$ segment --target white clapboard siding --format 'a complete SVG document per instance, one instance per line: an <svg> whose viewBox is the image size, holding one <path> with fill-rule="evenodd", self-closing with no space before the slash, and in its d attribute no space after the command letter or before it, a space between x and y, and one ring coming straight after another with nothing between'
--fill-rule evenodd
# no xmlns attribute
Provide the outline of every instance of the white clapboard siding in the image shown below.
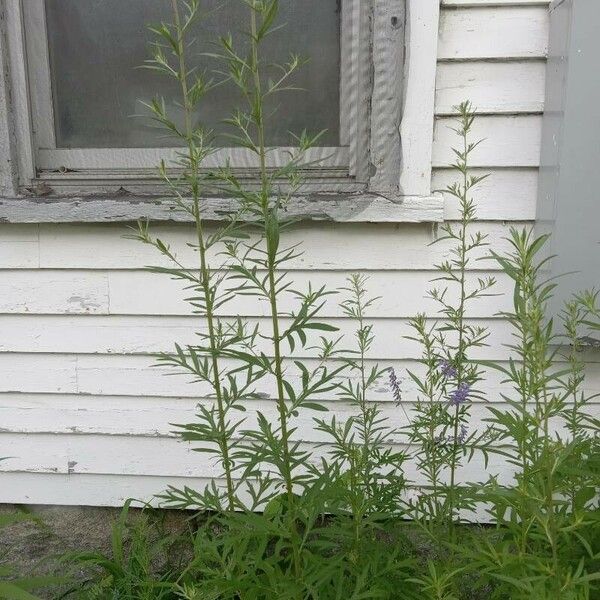
<svg viewBox="0 0 600 600"><path fill-rule="evenodd" d="M0 416L3 430L15 433L34 434L125 435L149 437L176 437L175 424L196 423L196 405L211 406L214 401L176 398L140 398L134 402L125 397L80 397L78 402L72 396L0 394ZM342 400L321 400L322 405L328 410L322 413L304 411L294 421L294 439L316 442L328 442L328 436L314 427L314 417L328 421L334 416L340 422L344 422L351 416L357 414L357 408ZM256 400L244 401L246 412L242 415L237 413L237 419L244 419L244 428L254 427L258 411L274 423L277 419L276 406L272 403ZM413 402L406 399L401 409L393 402L379 403L381 414L389 420L390 427L399 429L407 425ZM510 410L508 405L498 396L493 403L478 401L472 403L470 423L473 428L482 427L484 419L490 416L488 404L499 410ZM600 417L600 400L597 399L586 408L586 413ZM391 438L400 441L403 436L399 433ZM555 431L560 430L555 422Z"/></svg>
<svg viewBox="0 0 600 600"><path fill-rule="evenodd" d="M128 500L135 499L134 505L139 507L141 503L161 506L161 500L158 496L170 486L179 489L189 486L194 489L204 489L209 482L207 478L198 477L188 478L169 476L157 477L138 475L95 475L74 473L70 474L24 473L2 473L3 495L7 503L52 504L102 506L120 507ZM490 517L482 510L478 517L485 522ZM483 478L480 472L475 480L479 481ZM217 480L217 484L223 483Z"/></svg>
<svg viewBox="0 0 600 600"><path fill-rule="evenodd" d="M191 383L188 375L175 375L173 370L165 367L156 367L152 357L136 355L53 355L29 353L25 354L0 354L0 367L4 376L0 381L0 392L71 394L130 397L129 402L135 403L136 399L153 397L198 398L206 397L209 391L204 385ZM408 394L415 386L406 374L408 369L419 372L420 366L413 361L394 361L387 359L379 362L381 368L393 367L399 377L403 378L402 389ZM587 387L600 392L600 357L596 354L587 358L589 362ZM494 370L486 376L486 390L490 399L501 391L501 376ZM383 402L392 401L387 385L382 385L370 390L369 400ZM270 398L277 395L272 380L264 380L256 390ZM308 369L316 368L317 363L309 358L306 362ZM335 391L324 395L324 399L336 399Z"/></svg>
<svg viewBox="0 0 600 600"><path fill-rule="evenodd" d="M150 502L155 506L160 504L156 496L164 492L169 485L180 488L187 486L197 489L203 489L210 481L206 478L180 478L169 476L163 477L114 475L54 474L28 472L17 472L13 473L2 473L2 502L10 504L89 506L121 507L129 499Z"/></svg>
<svg viewBox="0 0 600 600"><path fill-rule="evenodd" d="M78 384L77 391L82 394L116 396L132 396L129 401L135 403L136 398L162 398L166 397L202 399L207 397L214 391L208 384L201 382L193 383L193 377L164 367L155 367L149 357L94 356L78 357L81 366L77 366ZM424 375L424 367L413 360L397 360L387 359L381 362L367 361L369 368L378 365L380 369L393 368L401 380L402 401L411 402L417 400L418 388L408 371L420 376ZM502 375L495 369L482 370L485 381L480 390L486 402L499 402L502 394L508 390ZM266 376L253 386L262 410L269 410L270 401L277 397L276 381ZM371 402L390 403L394 401L387 382L388 373L383 373L377 385L368 390L367 400ZM292 364L286 363L286 378L295 389L301 389L301 372ZM339 400L339 393L336 389L320 392L315 400L331 402ZM586 387L590 392L600 390L595 365ZM308 369L315 369L320 365L316 359L306 359L305 363ZM359 381L357 373L347 373L347 377L355 384ZM341 367L340 363L333 362L328 365L332 368ZM6 392L14 394L14 389ZM167 421L172 421L166 414Z"/></svg>
<svg viewBox="0 0 600 600"><path fill-rule="evenodd" d="M55 314L108 314L109 304L108 274L98 271L52 271L37 269L33 270L6 270L0 273L0 313Z"/></svg>
<svg viewBox="0 0 600 600"><path fill-rule="evenodd" d="M169 485L180 490L187 486L196 489L202 489L209 483L208 479L200 477L188 478L169 476L157 477L138 475L96 475L72 473L68 475L40 473L36 474L22 473L2 473L2 480L7 489L4 493L8 503L51 504L106 506L122 506L125 501L133 499L135 507L141 503L159 506L163 503L158 496L164 492ZM483 510L479 520L489 519ZM217 481L218 486L223 481Z"/></svg>
<svg viewBox="0 0 600 600"><path fill-rule="evenodd" d="M190 305L183 300L190 297L190 291L181 291L181 282L166 282L164 277L137 271L133 272L114 271L109 273L111 314L178 315L190 314ZM410 317L420 312L433 316L439 313L439 305L427 296L430 289L440 286L440 282L431 281L437 276L430 271L412 271L402 272L402 287L398 285L399 271L369 271L366 285L369 296L377 298L368 314L382 318ZM320 314L326 317L341 317L345 315L339 304L342 299L348 298L348 292L342 290L348 286L347 272L322 272L293 272L294 288L301 291L307 289L309 281L314 288L326 287L331 290L341 290L337 295L329 297ZM472 317L493 317L500 311L509 310L511 305L510 294L512 286L508 277L502 273L481 271L469 274L467 281L468 289L474 289L481 278L493 277L496 281L495 292L504 294L502 298L490 297L481 298L479 302L473 302ZM228 315L269 316L270 307L265 300L252 297L244 297L236 299L221 308L220 313ZM278 305L282 312L298 311L298 302L292 294L283 294ZM448 295L448 299L458 299L459 290L455 287ZM492 260L487 263L492 267Z"/></svg>
<svg viewBox="0 0 600 600"><path fill-rule="evenodd" d="M347 272L355 270L432 270L435 264L449 256L450 243L431 244L435 238L435 228L429 224L337 224L306 224L291 229L284 238L288 245L302 243L303 254L286 265L289 270L323 271L336 270ZM81 225L40 225L40 266L44 269L140 269L150 265L169 265L154 248L123 237L127 230L123 225L105 226ZM197 254L186 245L195 240L192 228L184 225L158 225L151 228L152 234L170 244L186 268L198 268ZM508 248L504 240L508 231L502 222L483 222L476 226L500 252ZM531 225L520 219L514 226ZM506 187L503 183L503 188L495 192L497 198ZM500 207L496 219L502 221ZM494 185L492 176L489 185ZM0 235L4 226L0 226Z"/></svg>
<svg viewBox="0 0 600 600"><path fill-rule="evenodd" d="M381 270L432 269L434 264L448 255L448 244L429 245L434 239L434 229L429 224L315 224L311 226L300 226L290 231L285 238L289 244L304 242L304 254L288 264L290 270L339 270L347 272L354 269ZM83 225L39 225L39 242L37 242L37 226L31 226L31 234L35 234L35 241L25 242L8 235L11 225L0 224L0 238L3 238L0 257L0 270L25 269L140 269L150 265L167 265L157 251L138 242L123 238L127 231L124 225L105 226ZM481 218L490 221L505 221L506 213L496 201L508 193L531 202L535 187L535 171L523 169L506 170L489 168L481 171L491 175L480 193L474 194L482 209ZM172 244L185 266L191 268L197 267L197 255L185 245L193 240L193 231L184 225L156 225L150 229L154 235ZM476 226L497 244L502 244L502 238L506 236L506 229L501 223L483 222ZM510 219L521 225L530 220L531 211L512 204L512 198L505 198ZM457 178L452 170L441 168L434 172L434 186L437 190ZM456 217L456 202L449 201L448 210ZM31 246L30 252L22 253L23 243ZM363 245L369 246L369 253L361 252Z"/></svg>
<svg viewBox="0 0 600 600"><path fill-rule="evenodd" d="M508 168L506 169L473 169L471 173L477 176L489 176L472 190L472 196L476 203L478 219L501 219L512 222L513 226L520 227L524 225L514 221L535 220L538 185L538 170L534 168ZM434 189L443 190L457 180L455 170L444 168L434 169L432 180ZM450 219L458 218L459 213L459 207L456 199L446 193L445 212L445 218ZM498 241L494 239L492 243L495 249ZM506 236L507 232L504 227L502 236Z"/></svg>
<svg viewBox="0 0 600 600"><path fill-rule="evenodd" d="M33 271L6 271L0 278L0 314L57 315L71 314L120 315L192 315L196 309L186 300L198 294L193 290L187 289L186 283L146 271L112 271L37 270ZM369 271L366 285L370 296L377 298L369 314L387 318L408 317L420 312L430 315L438 314L439 305L426 296L433 287L439 287L440 283L432 280L438 275L431 271L409 271L401 273L403 279L401 293L392 293L398 286L398 271ZM315 289L324 286L331 290L341 290L337 295L329 296L320 314L325 317L340 317L345 315L339 303L348 297L348 292L341 289L348 287L347 274L341 271L325 272L296 272L292 274L293 288L300 290L307 289L309 281ZM470 290L476 287L481 278L493 277L496 281L494 292L502 297L485 297L472 304L471 317L493 317L500 311L509 310L511 305L510 294L513 285L504 273L480 271L468 274L467 285ZM224 316L267 316L271 313L267 299L244 296L234 299L220 308L219 313ZM279 307L281 312L290 312L298 309L299 304L295 294L289 293L281 296ZM458 299L459 289L454 285L447 299ZM489 260L489 266L495 266L494 261Z"/></svg>
<svg viewBox="0 0 600 600"><path fill-rule="evenodd" d="M10 446L16 456L0 463L0 473L31 472L53 474L124 475L163 477L219 477L223 469L213 460L207 460L204 454L195 452L188 444L182 444L177 439L121 436L90 436L43 434L35 435L13 434L1 434L0 440ZM476 481L484 472L482 456L475 454L472 460L460 468L459 481ZM492 454L487 472L491 475L500 475L505 481L512 470L502 458ZM300 449L313 451L309 461L314 465L318 465L327 448L304 442ZM426 482L412 461L404 464L404 472L408 479L418 485ZM404 444L393 446L398 451L409 450ZM35 453L37 447L41 452Z"/></svg>
<svg viewBox="0 0 600 600"><path fill-rule="evenodd" d="M303 254L286 265L287 269L316 270L351 270L359 264L362 269L428 268L446 252L442 244L424 249L434 238L432 225L351 224L303 224L289 231L284 239L289 246L302 243ZM137 269L156 264L163 265L167 264L155 249L123 237L128 231L123 225L101 227L78 225L67 227L45 225L40 227L40 259L42 268ZM180 261L188 268L198 268L198 255L186 245L194 242L194 232L190 227L175 225L160 225L151 229L153 235L170 244L177 253ZM364 253L361 249L365 243L370 246L370 253ZM499 236L502 228L491 224L490 229L496 228ZM106 238L111 239L111 244L106 244ZM211 252L210 260L216 260Z"/></svg>
<svg viewBox="0 0 600 600"><path fill-rule="evenodd" d="M484 7L449 8L442 11L441 16L438 58L444 60L528 58L544 58L547 52L549 21L547 6L522 6Z"/></svg>
<svg viewBox="0 0 600 600"><path fill-rule="evenodd" d="M39 264L38 226L0 224L0 264L2 268L37 268Z"/></svg>
<svg viewBox="0 0 600 600"><path fill-rule="evenodd" d="M101 354L144 354L148 355L172 351L175 341L182 346L202 343L196 331L206 332L205 327L197 328L197 317L115 316L7 316L0 316L0 352L18 352ZM411 359L419 349L417 343L402 336L412 333L405 319L392 320L378 319L372 321L375 338L371 355L375 359ZM502 345L511 343L511 335L502 320L478 319L468 321L473 326L486 327L489 331L489 345L475 350L474 357L489 359L502 359L506 353ZM329 323L339 328L335 336L344 335L348 344L354 346L352 339L356 325L347 319L328 319ZM315 331L311 345L306 348L297 348L290 354L296 358L316 357L319 351L315 346L322 332ZM270 318L257 318L255 322L268 336ZM257 351L272 353L272 349L266 340L258 339ZM282 319L282 328L291 325L291 319Z"/></svg>
<svg viewBox="0 0 600 600"><path fill-rule="evenodd" d="M36 393L43 392L66 393L77 393L79 389L77 381L77 355L36 355L28 352L21 354L16 353L4 354L0 353L0 391L5 392L15 391Z"/></svg>
<svg viewBox="0 0 600 600"><path fill-rule="evenodd" d="M173 370L162 367L153 367L148 356L136 356L82 355L77 357L77 365L75 369L77 376L77 388L80 393L94 395L107 395L150 396L161 397L168 396L200 398L207 395L207 388L201 384L192 384L189 377L184 375L164 376L173 374ZM414 361L392 361L387 359L380 365L383 369L392 366L401 378L407 369L419 370ZM391 401L391 395L386 384L372 389L369 393L369 400L385 402ZM256 387L257 391L269 398L276 397L276 388L271 380L264 380ZM44 363L44 354L37 358L31 355L28 360L33 364ZM318 364L313 360L307 360L306 365L309 370L316 368ZM337 398L336 391L324 394L324 398L333 399ZM413 385L407 377L403 386L407 390ZM0 392L4 389L0 380ZM54 391L49 388L45 391Z"/></svg>
<svg viewBox="0 0 600 600"><path fill-rule="evenodd" d="M539 167L542 124L542 115L512 115L510 116L481 116L475 122L469 139L473 142L482 140L478 147L471 153L470 162L471 167ZM462 147L454 130L456 126L453 118L436 118L434 134L433 155L433 166L438 167L445 167L456 160L452 147Z"/></svg>
<svg viewBox="0 0 600 600"><path fill-rule="evenodd" d="M440 63L437 70L436 87L436 111L437 115L456 114L455 106L468 99L478 114L519 113L539 113L543 111L545 88L545 61L541 60L512 62L485 62L481 61Z"/></svg>
<svg viewBox="0 0 600 600"><path fill-rule="evenodd" d="M197 403L208 404L209 388L156 363L150 352L173 349L173 343L194 343L202 321L190 313L182 283L143 270L148 265L167 265L153 248L125 238L127 226L74 224L0 225L0 455L16 457L0 464L2 483L0 502L119 506L130 497L150 500L169 486L202 488L218 470L208 458L175 439L171 423L193 421ZM490 174L473 193L481 223L476 224L496 252L507 252L509 226L529 227L535 216L548 29L548 2L537 0L442 0L438 53L432 187L439 191L458 178L448 165L455 159L450 149L461 142L452 130L456 104L469 99L479 112L471 140L485 139L473 155L474 175ZM296 289L306 289L309 282L337 289L352 271L368 274L370 294L382 297L373 308L375 341L367 366L393 367L400 377L404 408L408 411L419 394L406 369L421 373L418 345L402 337L410 332L407 319L419 310L433 317L436 305L424 298L437 264L451 257L449 243L431 244L440 233L439 226L424 224L353 224L309 223L288 230L283 241L291 245L302 242L304 254L288 264ZM489 347L478 350L478 356L505 361L510 353L503 345L511 342L510 328L496 313L511 308L510 281L489 261L473 262L468 285L489 274L499 279L496 290L504 295L474 302L471 323L490 327ZM313 416L346 418L353 409L330 390L318 398L330 412L308 413L299 415L297 437L310 445L324 440L312 426ZM198 256L187 244L194 241L192 227L180 224L152 225L152 233L171 244L186 268L197 269ZM489 404L505 406L502 394L511 392L498 371L487 371L481 399L473 400L471 428L480 428ZM248 401L245 416L251 425L258 410L273 419L276 387L270 378L257 384L258 398ZM384 375L368 396L399 427L407 422L403 408L396 406ZM266 306L248 297L223 309L223 315L246 314L268 327ZM336 301L328 301L323 313L351 343L354 324L343 318ZM600 393L600 354L589 352L585 388L586 394ZM479 457L460 474L460 480L481 480L486 476ZM508 480L511 469L496 459L487 471ZM445 216L450 221L459 217L456 199L446 197ZM318 367L313 351L298 350L310 370ZM288 362L290 382L299 386L297 369ZM282 300L282 310L294 310L290 299ZM408 469L409 477L419 480L413 466ZM589 409L600 414L598 399Z"/></svg>
<svg viewBox="0 0 600 600"><path fill-rule="evenodd" d="M192 449L190 445L180 443L177 439L122 436L95 436L38 434L34 435L18 434L0 434L0 442L10 446L15 457L0 463L0 473L25 472L68 474L72 473L87 474L193 477L218 477L222 472L221 467ZM461 469L461 480L473 481L482 475L483 458L476 455L472 461ZM494 455L489 463L493 473L506 476L509 470L504 461ZM318 464L326 449L305 442L300 448L312 450L311 463ZM414 464L407 463L404 471L410 480L419 483L425 482ZM408 449L403 445L397 445L396 450Z"/></svg>

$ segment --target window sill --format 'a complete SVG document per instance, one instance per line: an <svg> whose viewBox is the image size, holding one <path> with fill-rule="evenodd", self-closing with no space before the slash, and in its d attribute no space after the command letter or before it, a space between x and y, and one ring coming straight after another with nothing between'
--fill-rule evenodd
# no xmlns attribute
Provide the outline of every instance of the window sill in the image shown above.
<svg viewBox="0 0 600 600"><path fill-rule="evenodd" d="M10 198L0 198L0 223L98 223L135 221L142 218L154 221L189 222L190 216L175 209L169 200L155 196L113 194L105 196L75 196L61 197L49 196ZM444 215L444 202L441 194L426 196L396 196L391 199L380 195L364 193L358 194L315 194L307 196L299 196L293 200L287 214L302 221L365 222L409 223L442 222ZM205 220L219 221L232 212L233 201L221 198L210 198L206 201Z"/></svg>

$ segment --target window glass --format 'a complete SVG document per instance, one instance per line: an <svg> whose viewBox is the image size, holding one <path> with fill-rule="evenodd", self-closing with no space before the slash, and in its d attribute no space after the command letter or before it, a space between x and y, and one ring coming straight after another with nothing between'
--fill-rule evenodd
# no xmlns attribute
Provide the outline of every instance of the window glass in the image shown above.
<svg viewBox="0 0 600 600"><path fill-rule="evenodd" d="M174 140L152 126L148 119L134 116L147 113L138 100L148 100L156 95L163 96L172 114L177 115L180 94L177 82L150 70L137 68L150 56L148 45L154 38L145 25L162 21L171 22L170 3L166 0L45 0L57 148L157 147L174 146ZM305 128L312 132L328 130L319 143L324 146L339 146L340 0L281 0L279 23L286 26L272 33L265 43L266 56L270 62L286 62L291 52L305 56L310 62L294 75L293 85L303 90L278 93L268 107L270 112L277 110L277 117L271 120L267 143L274 146L292 145L288 131L298 134ZM247 28L249 8L240 0L203 0L202 5L207 17L196 25L192 35L197 40L191 48L191 64L203 69L222 68L211 58L200 54L215 51L214 40L229 31L233 34ZM226 84L216 88L202 105L198 118L217 133L227 131L227 126L220 123L240 101L231 85Z"/></svg>

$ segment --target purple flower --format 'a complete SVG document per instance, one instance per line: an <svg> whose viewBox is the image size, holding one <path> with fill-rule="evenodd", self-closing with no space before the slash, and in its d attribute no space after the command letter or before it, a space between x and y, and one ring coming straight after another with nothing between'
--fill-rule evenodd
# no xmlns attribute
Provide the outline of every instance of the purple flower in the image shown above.
<svg viewBox="0 0 600 600"><path fill-rule="evenodd" d="M453 366L451 362L447 360L442 360L439 366L442 375L446 378L455 378L457 375L457 369Z"/></svg>
<svg viewBox="0 0 600 600"><path fill-rule="evenodd" d="M397 403L401 403L401 393L400 384L395 372L393 368L389 368L389 383L392 393L394 399Z"/></svg>
<svg viewBox="0 0 600 600"><path fill-rule="evenodd" d="M468 383L464 382L458 386L458 388L450 392L449 397L449 401L451 405L456 406L463 404L467 400L469 395L471 391L471 387Z"/></svg>
<svg viewBox="0 0 600 600"><path fill-rule="evenodd" d="M465 442L468 435L468 429L466 425L462 424L459 431L458 435L456 439L457 444L463 445ZM442 434L440 434L436 437L435 442L436 444L443 445L452 444L455 440L454 436L450 435L445 436Z"/></svg>

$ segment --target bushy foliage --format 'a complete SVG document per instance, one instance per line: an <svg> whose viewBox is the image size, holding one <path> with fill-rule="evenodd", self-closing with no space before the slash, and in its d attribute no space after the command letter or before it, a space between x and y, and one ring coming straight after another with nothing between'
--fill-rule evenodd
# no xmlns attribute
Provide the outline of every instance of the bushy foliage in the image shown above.
<svg viewBox="0 0 600 600"><path fill-rule="evenodd" d="M110 552L92 551L69 553L60 558L66 572L70 574L71 586L60 596L87 600L120 599L159 600L176 599L175 586L178 580L185 577L186 555L191 556L189 544L184 535L166 531L161 525L160 519L153 516L149 508L135 515L131 515L132 501L127 501L119 517L112 526ZM73 565L83 572L83 576L71 573Z"/></svg>
<svg viewBox="0 0 600 600"><path fill-rule="evenodd" d="M263 42L277 25L278 0L246 0L249 26L242 36L220 38L212 76L190 68L190 25L202 16L198 0L173 0L173 22L151 28L158 38L148 67L179 82L184 117L181 123L168 114L164 100L157 98L147 104L155 119L181 146L176 165L162 163L159 170L176 209L186 212L194 224L197 268L187 268L166 241L154 237L148 223L141 223L134 237L156 248L169 265L151 269L181 281L190 289L188 301L198 318L198 341L158 357L160 363L188 376L206 392L193 422L174 425L184 441L213 460L220 472L205 489L168 489L161 499L165 506L201 511L203 521L186 542L191 559L176 572L152 569L152 555L163 543L149 542L145 527L134 529L128 551L122 547L123 521L116 527L113 557L90 554L76 559L98 566L102 575L86 584L87 597L126 598L359 600L368 598L581 600L600 597L598 488L600 484L598 421L589 410L592 400L585 387L581 332L600 327L596 293L576 295L563 311L561 337L545 313L555 283L544 280L546 260L538 258L545 241L525 229L510 232L511 252L498 255L477 228L474 191L483 178L470 174L469 159L479 142L471 140L474 112L469 102L457 107L456 182L445 191L458 204L460 220L442 225L436 243L446 244L448 258L439 264L429 295L439 312L412 317L407 337L419 345L422 355L405 375L371 360L374 332L370 319L379 299L370 297L367 276L351 274L344 289L298 288L288 270L303 249L284 243L293 221L285 215L310 165L306 153L320 138L305 132L289 140L293 150L283 166L273 166L265 139L274 115L264 111L267 100L293 87L293 75L304 61L293 55L285 65L265 65ZM243 102L229 118L229 143L246 150L256 161L256 178L250 179L229 165L207 170L203 165L217 144L195 115L214 85L233 85ZM489 332L470 318L473 303L494 293L495 278L468 276L482 258L491 259L514 284L513 309L500 315L512 328L514 339L503 362L482 361L480 350L488 343ZM205 197L229 197L237 208L216 227L206 225ZM242 297L260 304L267 318L223 317L224 310ZM355 331L352 343L322 316L324 307L336 303ZM324 415L326 399L334 399L350 410L349 418ZM319 444L304 444L299 428L312 421ZM494 373L501 378L501 397L490 397L485 381ZM474 463L491 475L485 480L470 483L467 468ZM390 402L383 407L375 402L373 391L387 384ZM511 476L497 476L490 461L510 466ZM388 406L395 406L399 419L390 420ZM485 518L489 526L466 525ZM475 409L487 412L483 420L474 416Z"/></svg>

